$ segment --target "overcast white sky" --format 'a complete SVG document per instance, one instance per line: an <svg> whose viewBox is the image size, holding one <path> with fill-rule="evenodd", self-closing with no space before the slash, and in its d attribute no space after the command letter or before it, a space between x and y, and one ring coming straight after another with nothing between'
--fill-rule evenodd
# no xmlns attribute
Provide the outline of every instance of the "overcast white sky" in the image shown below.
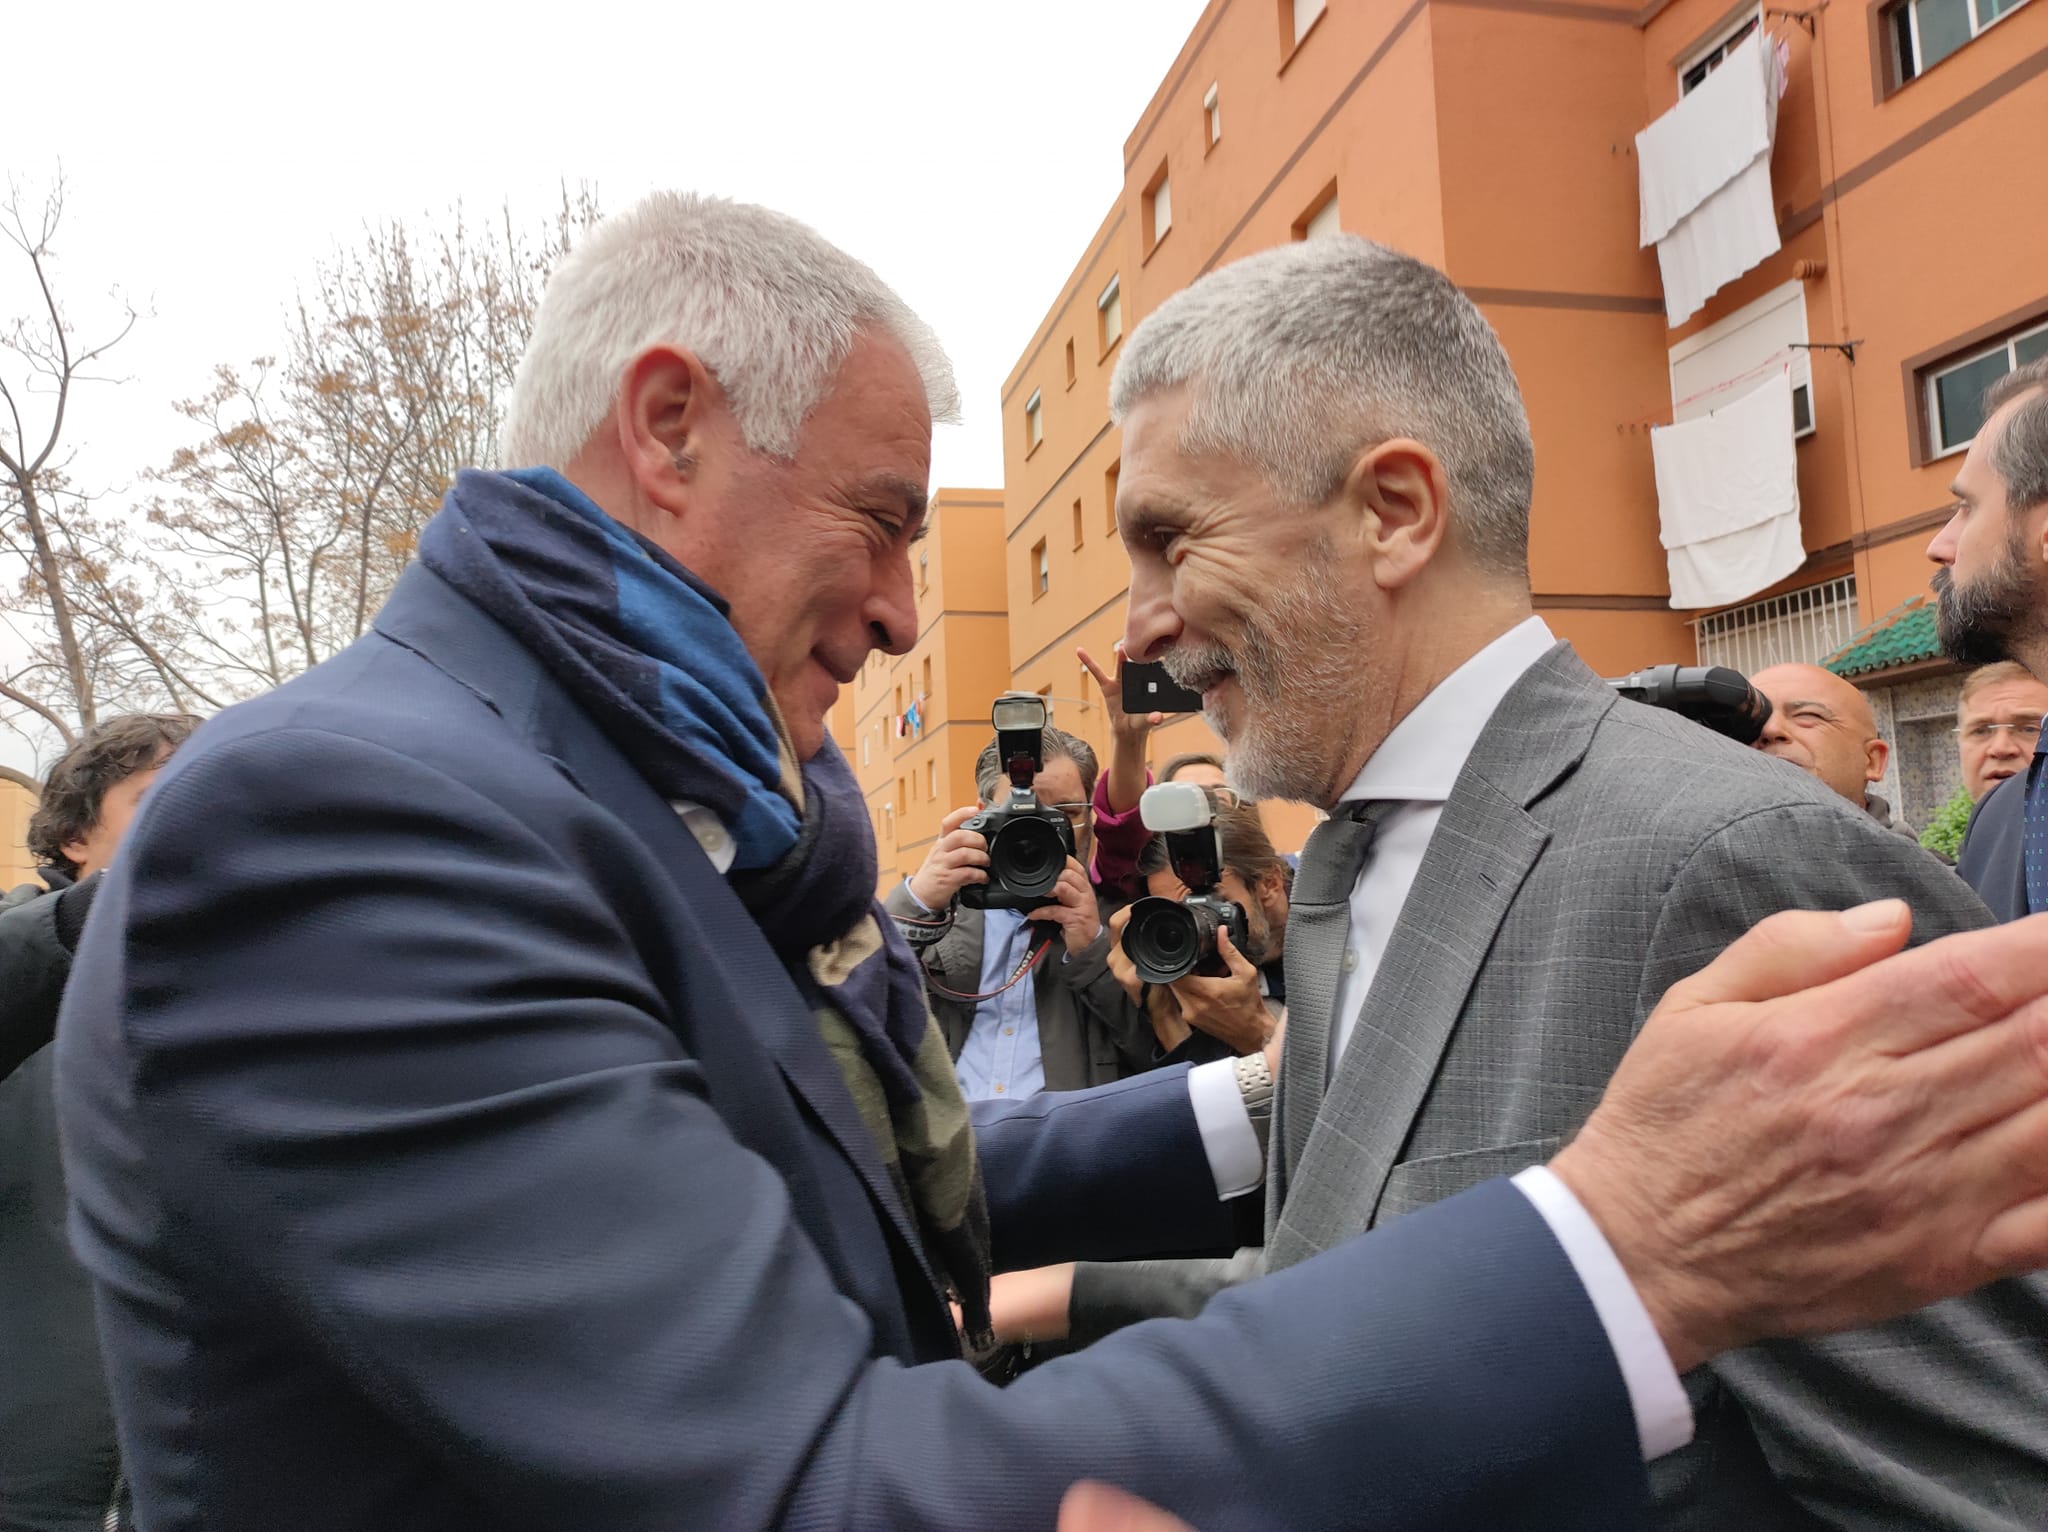
<svg viewBox="0 0 2048 1532"><path fill-rule="evenodd" d="M56 274L78 330L91 337L118 310L106 296L116 285L149 314L109 364L123 382L82 391L70 419L82 482L119 495L189 437L171 402L200 391L211 366L276 351L286 302L317 259L372 220L437 214L458 198L481 210L508 199L525 222L555 207L559 182L589 181L612 211L657 186L702 189L769 204L803 218L879 270L940 333L960 373L966 420L935 440L935 484L1000 485L999 387L1121 185L1122 144L1199 16L1203 0L882 0L634 4L594 0L547 9L377 0L310 8L204 0L179 5L17 0L0 23L9 76L0 98L0 165L33 195L62 163L68 195ZM17 271L0 261L0 320L24 311ZM0 759L27 768L27 752L0 738Z"/></svg>

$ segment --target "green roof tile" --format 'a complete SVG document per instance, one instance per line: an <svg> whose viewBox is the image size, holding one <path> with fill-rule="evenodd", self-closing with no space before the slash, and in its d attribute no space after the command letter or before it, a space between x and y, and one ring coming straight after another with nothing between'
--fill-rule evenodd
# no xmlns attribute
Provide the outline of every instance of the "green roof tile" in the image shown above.
<svg viewBox="0 0 2048 1532"><path fill-rule="evenodd" d="M1938 658L1941 653L1936 630L1936 607L1926 596L1914 598L1867 628L1824 662L1828 670L1845 677L1862 675Z"/></svg>

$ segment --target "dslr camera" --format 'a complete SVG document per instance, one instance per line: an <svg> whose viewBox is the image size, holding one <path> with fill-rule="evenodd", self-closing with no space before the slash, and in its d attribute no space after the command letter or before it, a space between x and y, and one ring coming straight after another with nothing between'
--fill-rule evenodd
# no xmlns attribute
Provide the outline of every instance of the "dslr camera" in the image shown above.
<svg viewBox="0 0 2048 1532"><path fill-rule="evenodd" d="M1220 832L1213 826L1210 798L1204 789L1192 783L1168 783L1148 788L1140 802L1141 819L1147 828L1166 837L1170 867L1191 892L1185 902L1150 895L1133 903L1121 945L1145 983L1167 985L1189 974L1218 978L1230 972L1218 949L1218 931L1226 930L1241 951L1248 939L1246 914L1241 905L1213 894L1223 870Z"/></svg>
<svg viewBox="0 0 2048 1532"><path fill-rule="evenodd" d="M1044 699L1031 693L1005 693L994 702L991 716L997 737L998 754L1011 783L1007 799L998 806L984 808L961 827L984 836L989 851L988 882L961 888L958 903L968 908L1028 911L1045 906L1076 847L1071 825L1062 812L1041 806L1033 791L1033 781L1043 765L1043 732L1048 719Z"/></svg>

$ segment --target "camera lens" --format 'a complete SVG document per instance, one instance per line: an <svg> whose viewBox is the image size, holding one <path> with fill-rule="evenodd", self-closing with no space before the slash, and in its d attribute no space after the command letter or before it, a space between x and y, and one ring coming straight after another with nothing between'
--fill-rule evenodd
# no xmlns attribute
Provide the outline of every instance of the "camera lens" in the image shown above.
<svg viewBox="0 0 2048 1532"><path fill-rule="evenodd" d="M1066 848L1058 832L1042 818L1015 819L998 830L989 848L991 886L999 885L1022 897L1050 896L1066 863Z"/></svg>
<svg viewBox="0 0 2048 1532"><path fill-rule="evenodd" d="M1135 902L1121 941L1141 980L1153 984L1168 984L1188 975L1216 946L1217 917L1213 911L1200 906L1191 907L1169 899L1148 897Z"/></svg>

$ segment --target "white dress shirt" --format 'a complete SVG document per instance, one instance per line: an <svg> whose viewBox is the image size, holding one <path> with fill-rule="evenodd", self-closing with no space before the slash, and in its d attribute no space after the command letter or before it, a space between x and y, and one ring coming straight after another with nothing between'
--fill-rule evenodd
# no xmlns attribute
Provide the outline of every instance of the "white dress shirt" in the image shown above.
<svg viewBox="0 0 2048 1532"><path fill-rule="evenodd" d="M1513 686L1557 642L1545 623L1533 615L1489 644L1442 681L1394 728L1359 773L1341 801L1394 801L1401 804L1383 817L1351 897L1351 927L1332 1019L1330 1075L1333 1079L1453 787L1487 723ZM1690 1404L1645 1308L1607 1240L1567 1186L1545 1167L1531 1167L1514 1178L1558 1238L1602 1321L1626 1382L1646 1460L1689 1443L1695 1429Z"/></svg>

